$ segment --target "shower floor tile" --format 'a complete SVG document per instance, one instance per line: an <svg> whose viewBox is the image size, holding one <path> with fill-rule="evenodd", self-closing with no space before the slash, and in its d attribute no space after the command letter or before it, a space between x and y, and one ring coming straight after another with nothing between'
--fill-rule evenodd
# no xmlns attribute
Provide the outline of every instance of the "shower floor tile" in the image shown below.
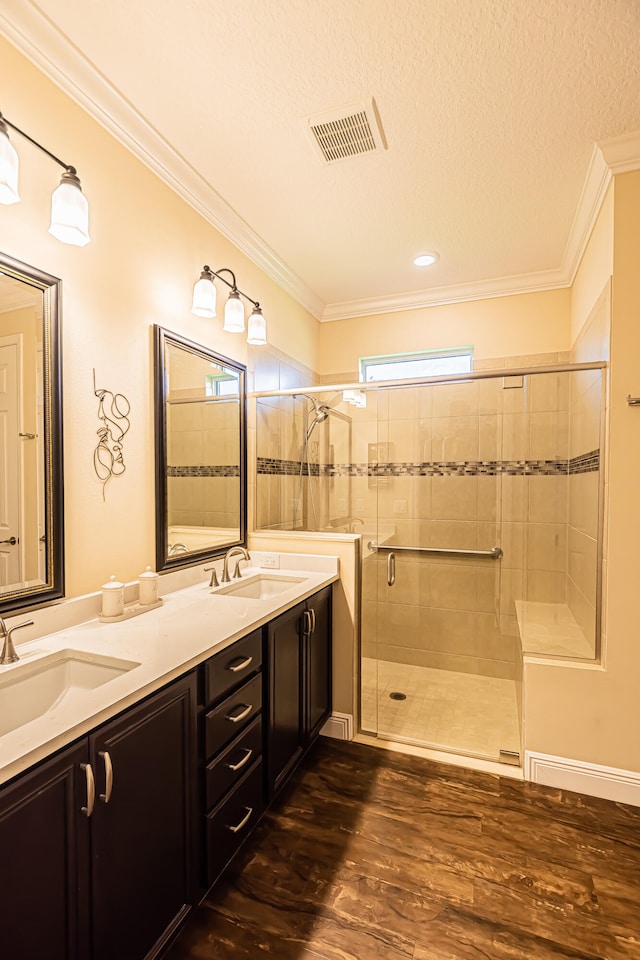
<svg viewBox="0 0 640 960"><path fill-rule="evenodd" d="M361 693L362 727L365 732L377 732L378 736L428 747L498 760L500 750L521 752L515 681L363 658L361 662ZM405 693L405 700L390 699L393 692Z"/></svg>

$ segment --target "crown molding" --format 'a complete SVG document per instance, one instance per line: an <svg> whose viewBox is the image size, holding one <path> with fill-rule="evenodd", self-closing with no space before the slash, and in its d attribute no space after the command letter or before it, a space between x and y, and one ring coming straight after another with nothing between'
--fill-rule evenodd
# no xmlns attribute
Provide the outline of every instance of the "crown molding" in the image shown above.
<svg viewBox="0 0 640 960"><path fill-rule="evenodd" d="M601 141L594 145L589 165L564 252L561 267L556 270L486 280L430 289L397 296L327 304L320 319L324 322L402 311L479 299L487 299L562 288L572 285L609 187L614 175L640 169L640 131Z"/></svg>
<svg viewBox="0 0 640 960"><path fill-rule="evenodd" d="M327 305L320 319L324 322L418 309L474 300L511 296L566 287L569 283L560 269L528 274L470 282L462 284L437 287L394 296L341 302Z"/></svg>
<svg viewBox="0 0 640 960"><path fill-rule="evenodd" d="M594 144L588 169L570 230L562 261L562 274L567 277L568 284L572 285L606 195L609 186L612 180L612 173L605 160L599 145Z"/></svg>
<svg viewBox="0 0 640 960"><path fill-rule="evenodd" d="M562 288L572 284L613 175L640 169L640 131L601 141L595 145L560 267L554 270L439 287L399 295L326 304L269 246L217 192L119 93L109 82L30 0L4 0L0 21L0 30L33 63L186 202L317 319L323 322L411 310L478 299L488 299Z"/></svg>
<svg viewBox="0 0 640 960"><path fill-rule="evenodd" d="M640 130L617 137L599 141L598 146L601 151L604 160L613 175L629 172L640 169Z"/></svg>
<svg viewBox="0 0 640 960"><path fill-rule="evenodd" d="M0 28L7 38L50 79L224 236L315 317L321 316L325 304L287 265L194 168L143 118L78 49L74 47L50 20L28 0L4 0L0 21Z"/></svg>

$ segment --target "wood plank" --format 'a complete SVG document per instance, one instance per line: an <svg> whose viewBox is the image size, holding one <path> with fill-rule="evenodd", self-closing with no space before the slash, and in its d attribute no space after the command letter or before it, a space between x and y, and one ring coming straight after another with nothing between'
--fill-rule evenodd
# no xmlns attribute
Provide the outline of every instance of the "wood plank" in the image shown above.
<svg viewBox="0 0 640 960"><path fill-rule="evenodd" d="M640 960L640 812L634 808L351 743L320 740L253 835L251 843L191 919L170 950L166 960L244 960L268 957L284 960L562 960Z"/></svg>

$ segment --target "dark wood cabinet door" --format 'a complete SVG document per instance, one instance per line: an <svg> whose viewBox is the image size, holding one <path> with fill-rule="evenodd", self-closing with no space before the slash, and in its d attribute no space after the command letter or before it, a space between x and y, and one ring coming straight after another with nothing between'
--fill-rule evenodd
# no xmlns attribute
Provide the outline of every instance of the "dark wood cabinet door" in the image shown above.
<svg viewBox="0 0 640 960"><path fill-rule="evenodd" d="M156 955L188 910L193 892L192 859L193 804L195 791L195 720L196 694L195 673L190 674L110 722L90 737L91 758L96 772L96 806L92 821L92 892L93 960L139 960ZM109 786L108 769L112 769L112 782Z"/></svg>
<svg viewBox="0 0 640 960"><path fill-rule="evenodd" d="M301 619L305 604L299 604L294 608L271 621L267 627L268 692L267 772L268 793L271 798L286 778L301 756L304 746L303 717Z"/></svg>
<svg viewBox="0 0 640 960"><path fill-rule="evenodd" d="M306 604L307 608L312 614L312 632L305 636L305 690L306 698L305 721L305 735L307 743L314 739L331 713L332 703L332 633L331 610L331 588L327 588L309 599Z"/></svg>
<svg viewBox="0 0 640 960"><path fill-rule="evenodd" d="M49 960L85 960L89 955L88 936L88 854L89 822L80 809L87 803L85 768L89 760L86 741L69 748L0 791L0 857L2 877L2 907L0 915L0 955L15 960L32 960L45 957Z"/></svg>

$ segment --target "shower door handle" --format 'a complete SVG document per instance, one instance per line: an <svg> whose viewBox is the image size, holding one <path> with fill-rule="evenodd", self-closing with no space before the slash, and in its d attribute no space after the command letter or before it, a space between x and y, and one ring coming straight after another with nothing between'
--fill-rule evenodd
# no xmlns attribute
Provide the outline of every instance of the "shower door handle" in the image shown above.
<svg viewBox="0 0 640 960"><path fill-rule="evenodd" d="M395 554L389 551L387 559L387 582L389 587L393 586L395 582Z"/></svg>

